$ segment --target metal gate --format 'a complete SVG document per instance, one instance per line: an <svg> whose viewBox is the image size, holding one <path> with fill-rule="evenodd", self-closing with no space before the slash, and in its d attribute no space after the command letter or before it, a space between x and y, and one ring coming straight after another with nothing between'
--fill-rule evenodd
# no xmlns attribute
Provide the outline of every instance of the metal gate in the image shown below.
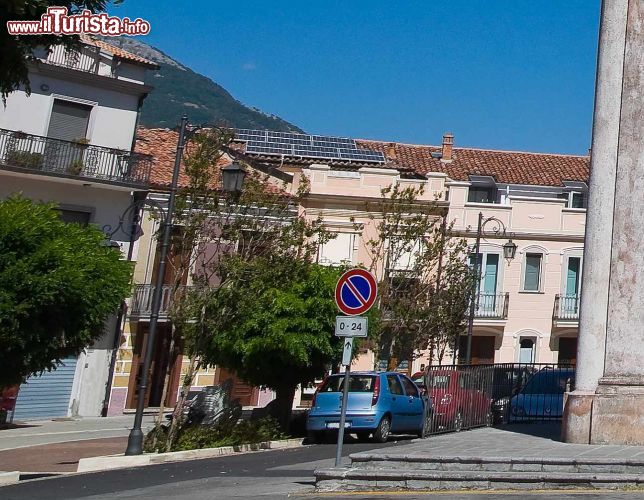
<svg viewBox="0 0 644 500"><path fill-rule="evenodd" d="M414 380L431 399L433 404L433 411L431 418L430 433L458 431L469 428L505 423L526 422L562 419L564 392L574 389L575 371L572 365L525 363L508 363L502 364L429 366L423 377L414 376Z"/></svg>
<svg viewBox="0 0 644 500"><path fill-rule="evenodd" d="M67 358L53 371L44 373L40 376L29 377L20 387L16 404L14 416L14 421L47 419L68 416L72 389L77 362L77 358Z"/></svg>

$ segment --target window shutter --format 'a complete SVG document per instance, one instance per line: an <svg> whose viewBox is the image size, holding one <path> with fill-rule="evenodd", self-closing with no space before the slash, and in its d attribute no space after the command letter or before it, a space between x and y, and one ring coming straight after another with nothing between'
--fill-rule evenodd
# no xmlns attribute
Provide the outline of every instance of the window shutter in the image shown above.
<svg viewBox="0 0 644 500"><path fill-rule="evenodd" d="M90 106L62 100L55 100L52 111L48 129L48 137L69 141L73 141L77 139L86 137L87 130L91 108Z"/></svg>
<svg viewBox="0 0 644 500"><path fill-rule="evenodd" d="M539 254L528 254L526 257L525 269L524 284L524 290L529 291L539 291L541 267L542 256Z"/></svg>

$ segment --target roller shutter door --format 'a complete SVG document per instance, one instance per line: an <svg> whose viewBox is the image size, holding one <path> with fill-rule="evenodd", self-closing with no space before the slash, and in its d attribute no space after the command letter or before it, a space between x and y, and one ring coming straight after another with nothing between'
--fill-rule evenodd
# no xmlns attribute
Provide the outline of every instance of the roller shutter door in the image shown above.
<svg viewBox="0 0 644 500"><path fill-rule="evenodd" d="M25 383L21 385L16 404L14 421L47 419L68 416L68 412L76 368L77 358L68 358L55 370L51 372L46 372L40 376L29 377Z"/></svg>

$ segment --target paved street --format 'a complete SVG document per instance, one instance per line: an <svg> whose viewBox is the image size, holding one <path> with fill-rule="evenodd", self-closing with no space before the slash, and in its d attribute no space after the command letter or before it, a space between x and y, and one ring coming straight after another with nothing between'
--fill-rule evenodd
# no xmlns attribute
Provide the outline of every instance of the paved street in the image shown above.
<svg viewBox="0 0 644 500"><path fill-rule="evenodd" d="M290 493L312 491L313 483L312 473L315 468L333 466L336 446L329 444L310 446L296 449L268 451L242 455L160 465L98 473L73 475L27 482L0 489L0 496L3 500L16 499L46 499L103 498L249 498L261 495L277 498L281 498ZM344 448L345 454L367 450L383 446L370 443L347 443ZM400 446L400 442L389 442L388 447Z"/></svg>
<svg viewBox="0 0 644 500"><path fill-rule="evenodd" d="M335 447L331 444L311 446L288 450L279 450L217 458L87 474L71 475L30 481L0 489L0 496L3 500L94 499L184 499L254 498L260 496L267 499L298 498L335 498L384 499L391 498L392 494L379 492L352 494L315 494L313 487L313 469L333 466ZM405 498L448 498L454 500L497 498L509 499L550 499L559 500L579 498L598 499L644 499L644 494L640 492L615 493L602 491L559 493L550 492L524 493L479 492L475 493L434 493L402 492ZM368 443L346 443L345 454L368 451L384 445ZM393 449L416 446L407 439L396 442L390 442L384 447Z"/></svg>

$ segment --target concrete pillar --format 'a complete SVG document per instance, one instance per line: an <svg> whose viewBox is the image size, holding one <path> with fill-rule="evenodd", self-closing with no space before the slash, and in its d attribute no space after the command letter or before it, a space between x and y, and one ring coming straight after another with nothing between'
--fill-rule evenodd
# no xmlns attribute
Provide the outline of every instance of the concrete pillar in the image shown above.
<svg viewBox="0 0 644 500"><path fill-rule="evenodd" d="M584 277L582 300L577 390L570 394L564 414L564 436L567 441L601 444L644 444L644 345L642 341L644 326L644 217L644 90L644 2L640 0L604 0L603 4L593 143L590 204L586 235L587 242ZM604 155L601 165L597 153Z"/></svg>
<svg viewBox="0 0 644 500"><path fill-rule="evenodd" d="M582 280L581 311L578 340L577 369L575 391L568 395L563 422L563 437L567 442L588 443L590 439L590 420L592 403L599 379L603 374L608 302L608 287L610 271L610 247L612 239L612 229L619 136L619 126L622 91L624 53L628 0L603 0L602 6L597 65L595 105L593 121L591 166L584 249L584 264Z"/></svg>

